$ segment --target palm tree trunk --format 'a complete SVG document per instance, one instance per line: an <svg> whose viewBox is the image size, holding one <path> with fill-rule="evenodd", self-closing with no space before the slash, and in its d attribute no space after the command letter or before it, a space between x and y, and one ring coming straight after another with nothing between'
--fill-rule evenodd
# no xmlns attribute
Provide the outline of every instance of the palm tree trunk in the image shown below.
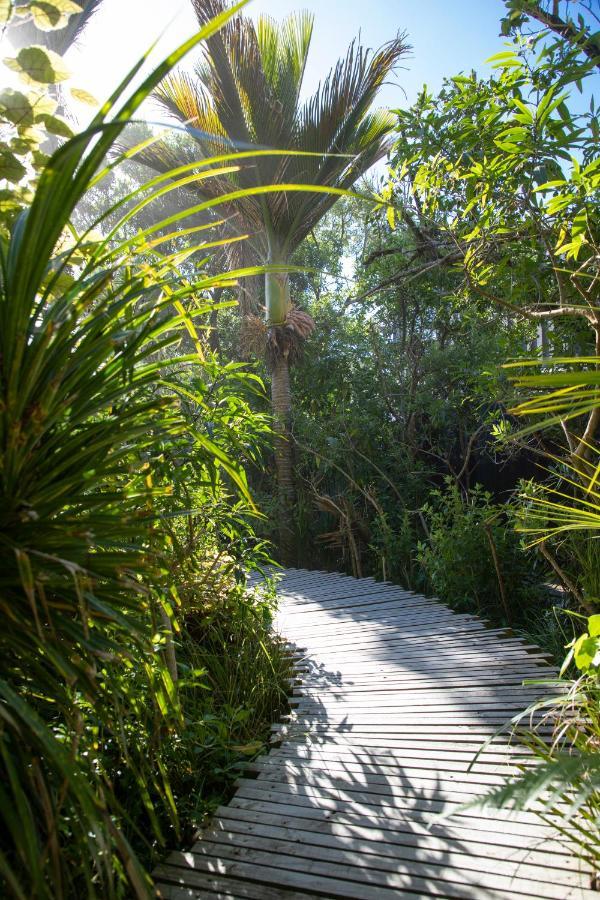
<svg viewBox="0 0 600 900"><path fill-rule="evenodd" d="M293 449L291 431L291 405L290 372L288 357L286 353L278 357L273 366L271 377L271 391L275 436L274 445L278 495L278 512L279 552L282 564L293 565L296 558L295 533L294 523L295 515L295 490L293 466Z"/></svg>
<svg viewBox="0 0 600 900"><path fill-rule="evenodd" d="M275 435L274 448L277 480L278 502L277 518L280 561L285 565L294 565L296 555L294 522L295 518L295 490L293 464L293 450L291 430L291 401L289 348L275 337L271 376L271 393ZM267 326L275 332L284 325L291 306L289 278L287 273L267 272L265 276L265 313ZM271 239L269 250L269 263L281 262L276 239Z"/></svg>

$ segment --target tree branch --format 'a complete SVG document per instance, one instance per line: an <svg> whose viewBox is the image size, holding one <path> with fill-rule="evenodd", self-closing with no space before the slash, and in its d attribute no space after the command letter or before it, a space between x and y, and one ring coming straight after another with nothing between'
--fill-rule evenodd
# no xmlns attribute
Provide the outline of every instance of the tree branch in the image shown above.
<svg viewBox="0 0 600 900"><path fill-rule="evenodd" d="M587 35L570 21L565 21L556 14L556 9L552 12L544 10L539 2L531 2L531 0L523 0L519 5L523 13L537 20L546 27L550 29L574 46L578 47L596 66L600 68L600 45L595 37Z"/></svg>

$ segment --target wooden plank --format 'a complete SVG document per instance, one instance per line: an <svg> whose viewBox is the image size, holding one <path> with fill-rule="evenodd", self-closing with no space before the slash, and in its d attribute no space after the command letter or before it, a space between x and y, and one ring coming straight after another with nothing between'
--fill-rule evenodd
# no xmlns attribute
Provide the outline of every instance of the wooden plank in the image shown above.
<svg viewBox="0 0 600 900"><path fill-rule="evenodd" d="M161 867L155 874L159 873L164 877L180 883L167 883L163 881L157 885L157 896L163 900L201 900L206 897L215 898L248 898L248 900L309 900L315 895L302 892L286 890L262 884L253 884L249 882L196 871L193 876L194 886L182 886L188 882L187 875L180 867Z"/></svg>
<svg viewBox="0 0 600 900"><path fill-rule="evenodd" d="M340 657L344 660L359 654L366 660L378 660L382 658L398 660L398 649L402 651L401 661L404 666L418 661L420 671L426 671L432 666L450 659L454 661L457 667L462 666L463 660L467 664L477 663L481 668L490 662L498 662L505 659L522 663L523 659L543 663L548 657L544 654L536 653L533 649L509 645L499 648L492 643L482 645L482 649L472 653L460 648L460 644L446 643L436 647L434 660L423 659L423 642L412 645L398 637L389 637L363 646L357 638L352 644L341 644L334 649L320 649L309 645L295 648L294 655L301 659L311 659L317 655L321 663L330 660L338 661Z"/></svg>
<svg viewBox="0 0 600 900"><path fill-rule="evenodd" d="M338 631L326 636L321 633L322 629L315 635L305 637L301 640L296 636L295 646L299 649L310 649L313 653L329 646L334 639L337 646L359 646L366 649L372 645L394 638L401 638L408 649L420 646L422 652L423 633L412 635L407 629L403 628L400 634L397 624L387 626L366 626L350 634L344 629L343 635ZM464 642L465 636L463 630L457 633L447 632L437 638L433 629L429 637L435 637L435 646L445 649L456 648L464 648ZM477 648L479 652L487 646L498 646L498 637L502 632L487 630L481 630L477 640ZM536 649L533 645L526 643L522 640L505 637L502 642L502 647L524 651Z"/></svg>
<svg viewBox="0 0 600 900"><path fill-rule="evenodd" d="M397 785L405 787L407 783L420 789L435 790L445 795L447 790L457 790L472 797L478 796L494 787L501 786L505 780L503 775L515 775L518 771L514 766L498 764L496 774L483 773L479 770L468 772L468 765L448 769L444 766L435 767L413 758L401 767L377 767L377 771L369 771L359 765L345 764L328 760L325 771L330 779L343 782L355 778L356 782L366 786L376 784L384 787ZM264 774L268 777L281 773L288 773L294 777L301 776L313 782L316 776L320 776L323 771L323 762L319 760L266 757L249 765L247 771Z"/></svg>
<svg viewBox="0 0 600 900"><path fill-rule="evenodd" d="M498 675L483 675L475 673L468 681L456 672L434 677L418 676L408 679L405 675L365 673L354 676L345 676L327 686L331 694L350 695L358 698L365 693L416 693L420 691L444 691L450 688L455 690L460 697L460 692L494 689L498 682ZM323 696L323 677L313 676L307 673L293 680L292 696ZM528 669L516 667L504 674L504 683L511 688L520 689L525 681L538 680L546 674L537 668Z"/></svg>
<svg viewBox="0 0 600 900"><path fill-rule="evenodd" d="M475 878L466 871L449 867L443 870L444 877L437 871L432 871L425 861L421 861L419 868L398 865L394 872L350 865L346 859L343 863L320 859L315 853L312 857L302 856L302 847L292 843L286 844L287 853L281 848L272 853L236 844L234 836L222 833L217 844L208 839L195 845L192 851L193 857L226 859L236 863L243 861L251 865L277 867L282 873L282 883L286 884L291 874L297 886L304 886L300 880L304 876L316 876L337 880L336 890L345 881L351 896L364 897L372 896L373 889L386 895L391 891L402 892L418 890L426 891L425 895L457 897L466 896L476 887L479 897L496 896L501 891L501 896L515 898L529 897L552 898L564 900L578 896L579 887L519 879L512 879L498 874L487 877L485 873L478 873Z"/></svg>
<svg viewBox="0 0 600 900"><path fill-rule="evenodd" d="M378 673L390 675L401 673L421 678L449 671L456 677L460 672L466 684L468 677L477 677L482 668L480 663L466 659L459 663L452 660L451 656L428 662L399 657L399 654L376 657L364 655L349 654L348 657L341 656L319 657L318 667L312 658L304 656L297 659L295 670L314 676L319 674L323 679L340 676L350 677L362 674L374 674ZM529 669L533 669L536 675L545 680L554 675L554 671L545 668L544 659L536 660L532 657L521 658L517 657L511 658L490 659L488 669L494 662L496 670L502 662L502 668L510 666L510 671L520 670L525 663Z"/></svg>
<svg viewBox="0 0 600 900"><path fill-rule="evenodd" d="M155 872L159 884L166 882L184 883L192 887L197 883L198 873L224 873L233 878L237 878L256 885L273 884L285 887L308 889L313 897L344 898L351 900L399 900L396 889L388 890L380 886L356 885L348 881L313 873L297 872L291 869L279 869L270 864L272 860L268 860L263 864L243 862L223 856L213 859L196 857L192 863L177 858L168 866L159 866ZM407 885L403 891L407 896L422 897L422 888L427 886L419 882L412 891ZM491 894L462 893L451 895L477 900L477 896L493 899ZM276 856L273 861L279 861Z"/></svg>
<svg viewBox="0 0 600 900"><path fill-rule="evenodd" d="M283 759L307 765L322 765L327 772L340 767L351 772L356 771L374 771L384 775L397 775L399 771L406 773L412 769L430 772L437 766L442 769L446 778L464 777L469 778L481 788L488 784L503 783L507 773L518 771L516 764L527 764L527 757L523 760L503 754L484 754L475 764L473 753L444 754L433 751L426 755L416 750L405 750L400 761L386 756L374 758L328 753L309 755L294 751L286 745L283 749L272 751L268 757L261 757L249 765L254 766L271 765L263 760L274 760Z"/></svg>
<svg viewBox="0 0 600 900"><path fill-rule="evenodd" d="M391 739L393 743L377 743L373 747L366 744L361 751L360 740L350 731L331 735L331 740L323 741L319 735L309 735L306 741L298 741L293 734L281 746L272 749L279 750L284 746L296 752L303 747L307 754L325 753L330 752L335 755L359 755L376 762L382 755L400 763L408 748L417 749L420 755L424 752L439 754L470 753L472 758L481 750L482 756L494 753L500 753L506 757L519 758L530 755L530 751L520 746L517 741L512 743L495 736L494 730L482 728L468 728L457 726L449 730L442 726L427 726L427 732L416 736L410 725L398 727ZM291 731L289 726L282 724L282 728ZM487 741L485 749L481 746Z"/></svg>
<svg viewBox="0 0 600 900"><path fill-rule="evenodd" d="M548 655L534 647L515 643L507 643L484 639L479 636L475 639L482 644L470 652L470 648L464 648L464 640L471 635L459 635L456 640L442 640L437 646L434 634L425 633L421 634L417 633L414 640L410 642L408 634L403 634L403 625L393 634L380 636L375 640L369 640L367 635L363 643L358 634L346 642L341 639L338 645L334 636L330 644L317 645L306 639L298 640L289 646L294 655L318 654L320 661L336 654L348 655L356 652L369 659L380 650L388 651L390 647L394 647L396 652L392 655L398 657L397 648L403 648L403 655L419 658L423 666L429 661L434 661L433 651L435 646L435 656L444 654L457 659L464 658L480 661L489 655L485 653L487 648L495 655L508 655L519 656L526 660L535 659L548 659Z"/></svg>
<svg viewBox="0 0 600 900"><path fill-rule="evenodd" d="M211 830L204 835L204 839L218 843L222 842L255 850L284 854L342 864L350 867L391 873L419 871L423 865L423 854L419 848L385 844L324 836L316 836L297 830L264 826L257 828L247 824L238 823L236 828L229 820L217 818ZM426 867L436 879L448 880L448 868L485 873L485 880L479 883L497 887L497 875L514 881L513 889L521 888L522 892L530 891L535 880L539 897L562 898L565 886L577 886L581 883L579 873L572 870L557 870L550 884L540 881L540 868L523 861L494 860L494 866L486 865L481 857L474 857L465 852L445 847L436 851L430 848L427 856Z"/></svg>
<svg viewBox="0 0 600 900"><path fill-rule="evenodd" d="M436 636L434 628L426 635L422 632L412 633L402 621L400 630L398 623L364 626L353 631L344 628L341 634L339 628L325 635L320 627L316 633L308 632L300 638L296 633L294 645L299 649L309 649L314 652L327 647L334 641L337 646L344 645L351 646L359 643L365 650L371 645L394 638L401 638L409 649L421 645L427 637L434 638L436 647L449 648L453 647L464 648L465 634L463 629L455 631L446 628L443 634ZM499 646L498 638L503 637L499 647L517 649L522 651L533 650L540 652L534 645L526 643L523 639L512 638L499 631L488 629L482 629L477 632L477 643L476 650L480 652L487 646Z"/></svg>
<svg viewBox="0 0 600 900"><path fill-rule="evenodd" d="M387 694L365 693L361 696L351 698L317 697L298 696L293 702L291 716L295 718L300 717L318 715L328 717L333 721L340 716L346 717L350 713L358 719L362 716L388 721L398 714L403 715L416 710L423 711L428 715L434 715L448 708L452 710L479 711L499 709L522 710L525 706L539 700L542 695L540 691L534 692L524 691L522 704L516 695L500 693L496 696L489 694L480 698L473 694L465 693L464 697L457 697L447 692L438 694L414 691L398 692L388 691Z"/></svg>
<svg viewBox="0 0 600 900"><path fill-rule="evenodd" d="M367 614L372 618L380 611L393 610L404 613L408 616L415 617L421 615L428 621L451 619L458 616L464 621L476 621L476 616L466 613L458 613L441 604L428 606L426 610L421 610L417 604L411 612L411 603L406 604L403 597L398 597L395 593L384 592L380 594L368 594L356 595L350 598L343 598L338 601L331 601L328 607L320 603L311 603L302 608L292 608L285 611L285 619L288 621L294 618L301 618L313 611L317 614L314 618L328 618L335 615L337 611L341 611L344 615L359 613Z"/></svg>
<svg viewBox="0 0 600 900"><path fill-rule="evenodd" d="M395 597L409 604L413 602L432 606L435 602L424 597L412 595L398 587L373 584L372 586L366 585L357 589L348 588L341 585L326 591L319 591L308 585L304 594L302 588L285 588L279 592L282 600L286 601L286 613L306 606L327 608L332 604L344 605L340 601L350 600L366 597L372 599L376 599L382 596Z"/></svg>
<svg viewBox="0 0 600 900"><path fill-rule="evenodd" d="M417 803L425 804L428 811L439 813L473 802L475 796L485 793L490 789L481 784L479 791L468 790L459 782L452 782L441 775L437 778L419 778L413 773L409 777L361 777L353 781L349 773L341 774L334 771L323 773L306 767L293 771L282 766L268 766L263 768L256 779L237 779L236 784L242 786L252 781L260 787L284 792L289 788L294 792L309 796L333 795L356 802L366 801L372 803L406 804L407 809L418 808ZM523 814L519 817L519 821L536 822L535 808L542 808L540 804L533 804L529 807L532 812ZM475 815L475 808L466 814Z"/></svg>
<svg viewBox="0 0 600 900"><path fill-rule="evenodd" d="M278 817L291 816L308 821L312 829L314 822L379 830L404 838L408 835L420 837L429 835L460 840L475 840L488 845L488 854L493 855L494 848L498 848L505 859L507 847L516 850L543 848L547 852L565 853L568 842L559 841L547 829L544 833L524 831L509 820L493 819L474 822L456 817L445 820L442 825L417 811L411 814L398 809L392 817L377 807L368 810L365 805L358 811L351 806L340 803L334 805L329 799L322 799L317 805L300 798L288 798L283 794L273 794L271 799L244 797L237 793L229 805L232 810L252 810L260 814L270 814ZM572 863L579 866L579 862L571 857Z"/></svg>
<svg viewBox="0 0 600 900"><path fill-rule="evenodd" d="M366 826L346 820L340 822L321 818L269 813L263 808L257 809L231 805L218 808L215 815L215 823L225 822L229 830L252 827L259 833L275 827L297 835L299 840L317 841L329 845L338 840L361 842L365 853L378 853L381 846L385 848L384 852L403 852L395 849L406 847L428 852L463 851L467 850L470 856L476 858L477 865L496 866L498 861L489 857L489 845L479 831L467 832L463 829L456 835L449 831L436 834L435 829L391 830L371 823ZM578 873L578 862L572 855L568 855L561 843L549 841L538 847L534 845L523 847L521 840L514 847L509 840L503 850L503 859L515 865L521 862L535 866L541 866Z"/></svg>
<svg viewBox="0 0 600 900"><path fill-rule="evenodd" d="M440 728L440 737L429 742L425 738L421 741L413 736L416 725L398 726L391 735L382 739L382 735L350 729L343 731L318 728L298 727L291 729L279 728L284 734L277 734L277 740L286 744L321 746L325 743L330 746L340 747L345 746L356 748L364 746L366 752L380 752L382 748L400 753L410 749L421 751L426 749L433 741L437 741L436 746L444 742L449 746L469 744L468 750L472 750L473 756L485 741L493 736L496 729L492 727L486 732L481 728L473 730L470 742L466 739L462 741L456 736L444 737L444 729Z"/></svg>
<svg viewBox="0 0 600 900"><path fill-rule="evenodd" d="M361 790L359 785L355 791L348 787L332 786L330 792L306 784L269 780L265 778L251 779L240 778L236 782L240 796L269 799L283 795L287 802L298 803L302 801L319 806L328 799L338 804L346 804L359 805L359 809L385 811L385 815L394 816L401 812L420 815L429 821L434 817L452 810L457 818L475 822L484 821L495 821L501 817L500 812L477 808L468 811L458 812L460 802L438 800L420 796L416 792L410 795L382 794L375 791ZM530 834L548 835L552 830L550 825L540 824L537 816L529 811L511 815L511 823L515 828L526 829L523 833Z"/></svg>
<svg viewBox="0 0 600 900"><path fill-rule="evenodd" d="M333 698L360 698L363 693L368 692L372 697L383 698L391 692L399 694L414 694L416 698L423 693L431 696L448 692L450 688L457 698L471 694L492 695L498 690L498 675L481 676L467 682L458 674L442 681L432 679L415 686L407 685L404 679L399 679L394 682L387 681L378 687L374 687L372 682L345 682L340 686L334 685L329 688L328 694ZM538 685L523 685L523 680L530 677L526 672L522 676L518 673L511 676L511 680L503 682L503 691L518 695L529 690L541 690ZM309 698L323 696L313 683L307 681L302 687L298 686L298 695Z"/></svg>

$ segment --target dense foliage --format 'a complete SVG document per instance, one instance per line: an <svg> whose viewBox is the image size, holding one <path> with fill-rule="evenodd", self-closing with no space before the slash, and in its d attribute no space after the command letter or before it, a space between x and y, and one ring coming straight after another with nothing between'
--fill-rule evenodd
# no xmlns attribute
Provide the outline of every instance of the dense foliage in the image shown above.
<svg viewBox="0 0 600 900"><path fill-rule="evenodd" d="M413 108L398 111L397 138L388 181L380 191L382 206L379 214L353 200L340 201L324 223L311 234L295 258L307 273L293 276L296 292L318 325L293 379L299 401L294 430L301 496L298 511L300 558L342 561L354 574L373 573L453 598L453 589L441 590L431 562L441 548L428 529L427 514L433 502L446 524L467 532L482 493L472 494L478 484L491 493L496 527L512 530L514 518L501 510L512 499L519 522L523 569L532 574L521 585L529 597L516 624L534 629L536 610L545 623L542 583L553 581L566 591L566 602L593 607L598 570L596 545L582 534L576 539L544 528L549 514L566 517L544 494L569 465L580 469L591 461L598 413L594 409L596 314L597 116L591 91L597 67L576 45L546 33L520 36L492 60L496 73L485 80L472 73L448 79L438 97L424 89ZM593 391L561 416L557 396L519 407L522 390L536 383L531 364L577 353L576 371L558 389ZM488 610L496 620L510 620L501 602L502 584L515 569L516 536L495 553L478 554L476 564L485 584L494 585ZM473 551L490 545L484 513L470 543ZM458 493L441 507L439 492L448 477ZM504 362L532 356L520 370L502 368ZM538 419L523 429L517 416L538 411ZM555 411L549 429L540 428L540 417ZM554 634L546 643L556 649Z"/></svg>
<svg viewBox="0 0 600 900"><path fill-rule="evenodd" d="M221 0L193 0L201 32L133 88L143 60L79 135L66 114L69 98L94 102L69 84L62 54L92 18L99 1L0 2L0 23L16 47L8 62L23 86L0 93L0 790L0 890L18 898L149 896L151 866L166 846L185 843L252 757L265 748L271 722L286 703L290 659L272 628L273 586L249 591L245 575L276 558L388 579L527 634L560 658L571 648L543 722L556 728L552 745L535 732L528 738L542 765L484 802L528 807L559 818L565 834L595 866L598 859L598 704L600 575L598 461L600 313L599 122L593 92L599 71L591 3L576 17L570 0L508 0L501 30L508 43L491 61L493 74L459 73L403 110L372 111L377 90L407 46L402 35L372 56L355 43L312 99L303 104L300 92L313 25L307 16L255 23ZM152 91L181 127L166 135L131 119ZM203 46L194 76L170 74L186 51ZM388 151L389 161L350 195L347 189Z"/></svg>
<svg viewBox="0 0 600 900"><path fill-rule="evenodd" d="M111 211L118 221L101 234L107 208L79 234L72 223L76 205L120 163L118 155L106 166L105 157L141 102L185 52L221 25L211 23L130 92L132 74L84 131L57 149L28 187L32 200L0 242L0 548L2 553L0 667L0 879L3 891L18 897L147 896L152 888L146 869L159 849L182 838L222 796L242 761L258 752L285 694L288 660L270 630L272 600L246 592L243 573L265 557L250 528L254 510L242 465L258 459L268 428L265 418L250 409L250 394L263 390L256 377L212 356L202 326L212 309L210 290L236 276L211 275L200 266L188 280L179 272L179 262L204 249L202 228L193 249L176 247L184 211L136 228L134 217L168 191L168 178L158 178L122 198Z"/></svg>

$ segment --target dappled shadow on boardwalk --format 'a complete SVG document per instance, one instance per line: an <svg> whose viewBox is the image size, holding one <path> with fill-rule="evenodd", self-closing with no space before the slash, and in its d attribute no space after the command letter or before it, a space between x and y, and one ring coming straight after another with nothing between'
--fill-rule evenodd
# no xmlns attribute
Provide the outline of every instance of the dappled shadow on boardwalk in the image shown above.
<svg viewBox="0 0 600 900"><path fill-rule="evenodd" d="M508 815L471 810L440 820L442 810L454 809L502 781L521 751L503 738L496 738L469 771L475 752L524 702L520 681L539 664L521 644L504 639L472 618L456 616L440 605L391 587L339 577L297 572L284 579L281 630L304 652L294 714L276 736L277 746L254 767L253 776L242 779L232 804L219 810L212 826L189 853L173 855L160 872L164 897L202 896L307 897L391 898L401 895L460 897L580 897L578 866L533 814Z"/></svg>

